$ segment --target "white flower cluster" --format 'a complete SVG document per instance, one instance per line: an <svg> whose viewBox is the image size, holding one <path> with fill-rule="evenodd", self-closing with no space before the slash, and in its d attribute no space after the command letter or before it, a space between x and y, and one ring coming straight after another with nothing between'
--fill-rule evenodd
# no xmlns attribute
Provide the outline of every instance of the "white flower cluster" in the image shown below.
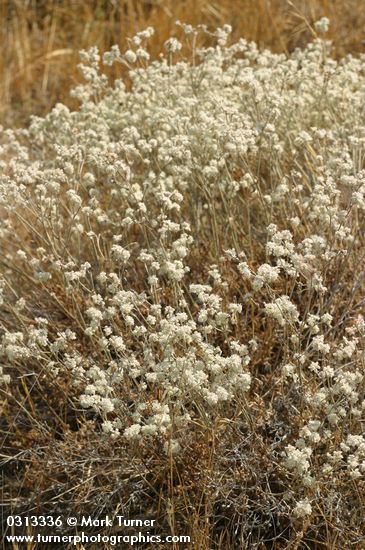
<svg viewBox="0 0 365 550"><path fill-rule="evenodd" d="M285 326L287 324L292 324L299 321L299 313L295 305L291 301L287 295L282 295L273 302L265 304L265 310L268 316L274 318L281 326Z"/></svg>

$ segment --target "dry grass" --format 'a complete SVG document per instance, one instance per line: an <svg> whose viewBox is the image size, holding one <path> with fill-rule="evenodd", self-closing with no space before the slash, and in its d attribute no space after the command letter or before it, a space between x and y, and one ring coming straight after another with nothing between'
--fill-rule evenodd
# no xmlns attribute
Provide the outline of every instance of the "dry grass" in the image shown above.
<svg viewBox="0 0 365 550"><path fill-rule="evenodd" d="M170 36L177 19L193 24L205 23L214 27L227 23L232 24L235 38L243 36L275 51L287 51L306 43L311 35L310 24L321 16L328 16L332 22L329 36L334 42L337 55L363 51L365 15L361 2L353 0L258 0L89 0L84 2L80 0L0 0L0 123L7 125L23 125L31 114L45 114L58 100L70 104L69 89L79 78L77 67L79 50L97 44L103 52L113 44L124 45L127 37L148 26L153 26L156 32L152 45L152 53L160 51L160 44Z"/></svg>

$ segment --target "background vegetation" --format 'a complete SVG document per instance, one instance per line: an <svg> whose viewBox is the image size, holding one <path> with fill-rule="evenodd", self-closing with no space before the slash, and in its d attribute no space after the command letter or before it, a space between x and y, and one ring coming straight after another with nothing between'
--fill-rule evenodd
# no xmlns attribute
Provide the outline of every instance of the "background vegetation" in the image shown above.
<svg viewBox="0 0 365 550"><path fill-rule="evenodd" d="M329 17L331 23L328 39L333 40L336 56L357 52L364 52L365 11L362 3L357 0L295 0L291 2L283 0L71 0L0 0L0 124L11 125L23 125L28 119L30 114L45 114L58 100L70 105L69 90L79 79L77 67L79 60L78 50L97 45L103 52L115 43L124 48L127 38L148 26L154 26L155 34L151 44L151 53L159 54L161 44L174 32L176 19L195 25L203 23L213 27L229 24L233 26L233 40L242 36L274 51L292 51L295 47L305 45L312 36L311 24L323 16Z"/></svg>

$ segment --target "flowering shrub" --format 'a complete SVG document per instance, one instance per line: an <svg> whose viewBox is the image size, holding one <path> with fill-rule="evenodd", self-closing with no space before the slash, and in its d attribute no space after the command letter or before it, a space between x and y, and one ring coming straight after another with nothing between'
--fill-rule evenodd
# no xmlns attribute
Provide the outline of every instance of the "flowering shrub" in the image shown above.
<svg viewBox="0 0 365 550"><path fill-rule="evenodd" d="M166 55L150 63L147 48L152 28L136 35L123 55L116 46L102 57L105 64L127 64L130 81L108 84L97 49L81 52L81 67L86 83L71 92L81 102L78 112L59 104L44 118L33 118L27 130L2 130L1 153L0 237L2 246L0 378L8 419L8 447L17 448L17 435L32 419L36 443L30 452L35 470L42 459L63 479L51 489L63 497L76 469L75 447L86 453L90 440L104 462L103 445L120 461L127 460L129 476L122 491L117 469L99 510L115 509L114 494L130 512L148 506L171 530L204 527L204 548L308 547L315 539L322 548L361 544L364 525L361 511L365 469L365 441L363 436L365 335L364 296L365 129L362 121L365 86L365 57L332 60L329 43L320 38L287 56L259 50L245 39L228 46L229 26L216 30L216 47L199 48L196 41L205 30L182 25L185 40L192 42L192 59L179 58L181 43L173 37L165 45ZM96 474L91 480L82 469L81 478L96 492L102 483ZM325 33L329 21L321 20L315 29ZM18 429L10 418L23 419ZM60 453L69 456L61 468Z"/></svg>

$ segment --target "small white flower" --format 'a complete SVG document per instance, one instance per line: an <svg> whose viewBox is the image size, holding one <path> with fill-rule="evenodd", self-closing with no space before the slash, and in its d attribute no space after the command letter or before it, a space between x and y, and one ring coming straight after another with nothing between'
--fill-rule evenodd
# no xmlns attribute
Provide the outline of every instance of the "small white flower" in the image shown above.
<svg viewBox="0 0 365 550"><path fill-rule="evenodd" d="M265 304L265 311L269 317L275 318L282 327L289 323L298 322L299 318L299 313L295 305L291 301L288 296L284 295L278 298L273 302Z"/></svg>
<svg viewBox="0 0 365 550"><path fill-rule="evenodd" d="M175 38L169 38L164 44L164 45L166 49L169 53L175 53L182 49L182 44Z"/></svg>
<svg viewBox="0 0 365 550"><path fill-rule="evenodd" d="M306 498L302 500L297 502L295 507L293 511L294 516L298 518L302 518L308 516L312 513L312 507L308 499Z"/></svg>
<svg viewBox="0 0 365 550"><path fill-rule="evenodd" d="M322 33L324 34L328 32L330 23L330 21L328 18L324 17L322 17L322 18L314 23L314 27L317 32Z"/></svg>
<svg viewBox="0 0 365 550"><path fill-rule="evenodd" d="M114 259L124 263L127 262L130 257L130 252L121 246L116 244L113 244L111 248L111 252L112 256Z"/></svg>
<svg viewBox="0 0 365 550"><path fill-rule="evenodd" d="M128 440L138 439L141 431L141 425L139 424L134 424L128 428L124 431L124 435Z"/></svg>
<svg viewBox="0 0 365 550"><path fill-rule="evenodd" d="M137 55L132 50L128 50L124 53L124 57L128 63L132 64L136 62L137 60Z"/></svg>

